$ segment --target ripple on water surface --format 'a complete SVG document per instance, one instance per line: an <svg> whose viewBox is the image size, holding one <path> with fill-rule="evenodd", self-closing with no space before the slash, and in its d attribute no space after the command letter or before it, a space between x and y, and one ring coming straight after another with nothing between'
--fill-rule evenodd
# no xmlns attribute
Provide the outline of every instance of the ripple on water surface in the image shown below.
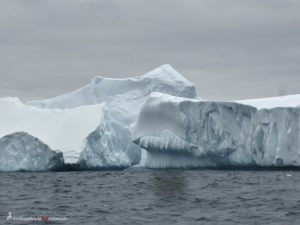
<svg viewBox="0 0 300 225"><path fill-rule="evenodd" d="M13 221L5 221L10 211L14 217L30 217L43 216L66 217L68 221L52 222L47 224L182 224L300 224L300 171L239 171L205 170L126 170L124 171L71 172L33 173L0 173L0 224L13 224ZM30 222L23 222L23 224L30 224Z"/></svg>

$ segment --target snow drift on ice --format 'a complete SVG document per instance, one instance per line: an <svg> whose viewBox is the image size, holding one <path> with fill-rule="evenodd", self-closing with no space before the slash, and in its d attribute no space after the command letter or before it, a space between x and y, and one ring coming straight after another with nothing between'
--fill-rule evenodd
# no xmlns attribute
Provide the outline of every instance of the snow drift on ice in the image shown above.
<svg viewBox="0 0 300 225"><path fill-rule="evenodd" d="M296 94L298 95L291 95L274 97L266 98L251 99L245 100L239 100L235 102L239 103L253 106L259 109L266 108L264 109L268 108L285 107L296 107L300 106L300 94Z"/></svg>

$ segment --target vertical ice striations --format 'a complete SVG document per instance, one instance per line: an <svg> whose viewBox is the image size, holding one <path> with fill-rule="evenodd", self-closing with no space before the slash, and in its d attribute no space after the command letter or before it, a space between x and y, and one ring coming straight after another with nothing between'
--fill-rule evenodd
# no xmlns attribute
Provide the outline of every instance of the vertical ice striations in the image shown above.
<svg viewBox="0 0 300 225"><path fill-rule="evenodd" d="M258 110L253 107L231 102L217 102L201 101L175 97L158 93L151 95L142 108L140 115L135 127L133 136L134 142L148 151L148 156L146 160L146 166L155 168L172 167L205 167L228 166L300 166L300 158L299 145L300 137L299 132L300 124L299 120L300 108L284 108L264 109Z"/></svg>
<svg viewBox="0 0 300 225"><path fill-rule="evenodd" d="M17 132L0 138L0 171L45 171L62 169L64 165L63 154L59 151L53 151L45 144L38 139L24 132Z"/></svg>
<svg viewBox="0 0 300 225"><path fill-rule="evenodd" d="M261 165L265 165L292 166L300 166L300 135L299 131L300 127L300 108L296 107L295 108L289 107L283 107L279 108L267 109L262 109L258 110L253 119L253 124L251 132L252 142L250 143L251 149L256 155L261 155L262 158Z"/></svg>

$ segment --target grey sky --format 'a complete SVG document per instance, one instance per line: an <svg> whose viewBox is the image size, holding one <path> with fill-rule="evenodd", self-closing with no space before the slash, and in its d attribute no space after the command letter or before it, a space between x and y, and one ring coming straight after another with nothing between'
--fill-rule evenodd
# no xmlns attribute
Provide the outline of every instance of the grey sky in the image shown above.
<svg viewBox="0 0 300 225"><path fill-rule="evenodd" d="M300 93L300 1L296 0L155 0L148 1L134 0L0 0L0 96L18 96L25 100L36 98L52 97L75 89L89 82L92 77L99 75L115 77L124 77L140 75L165 63L169 63L197 86L199 95L208 99L225 100L274 96L280 93L292 94Z"/></svg>

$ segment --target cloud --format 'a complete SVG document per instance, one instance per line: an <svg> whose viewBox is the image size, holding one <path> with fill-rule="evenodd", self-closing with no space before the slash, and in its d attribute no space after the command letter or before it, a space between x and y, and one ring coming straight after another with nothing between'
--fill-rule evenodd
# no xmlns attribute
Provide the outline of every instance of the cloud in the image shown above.
<svg viewBox="0 0 300 225"><path fill-rule="evenodd" d="M162 64L169 63L197 85L199 94L205 98L223 100L269 96L276 95L284 89L287 94L300 93L300 31L299 0L248 0L244 1L234 0L196 0L184 1L178 0L154 1L126 0L121 1L115 0L26 0L4 0L0 7L0 96L17 95L24 99L39 98L53 96L75 89L89 82L92 77L99 75L118 77L125 77L142 74Z"/></svg>

